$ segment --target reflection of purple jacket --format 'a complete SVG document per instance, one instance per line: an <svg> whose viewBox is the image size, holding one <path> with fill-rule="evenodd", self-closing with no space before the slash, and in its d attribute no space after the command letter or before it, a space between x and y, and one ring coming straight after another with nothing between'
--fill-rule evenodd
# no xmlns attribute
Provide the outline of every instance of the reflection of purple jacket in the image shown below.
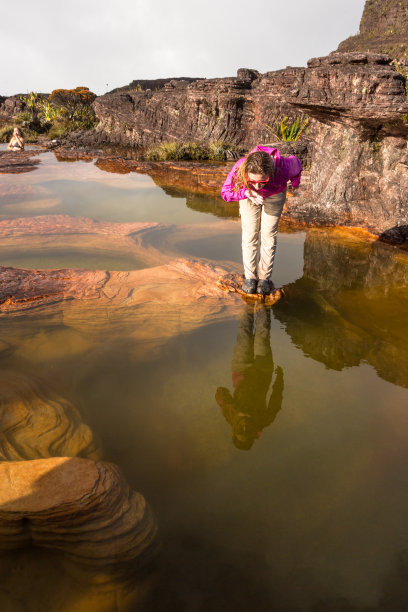
<svg viewBox="0 0 408 612"><path fill-rule="evenodd" d="M278 193L285 191L288 181L290 180L294 189L299 186L302 169L300 160L295 156L290 156L286 158L281 157L278 149L264 146L257 146L250 152L261 151L265 151L274 158L276 166L275 173L265 187L259 190L259 193L265 198ZM243 157L237 161L228 176L222 188L221 193L222 198L227 202L238 201L246 198L244 187L235 192L233 188L233 177L239 167L247 159Z"/></svg>

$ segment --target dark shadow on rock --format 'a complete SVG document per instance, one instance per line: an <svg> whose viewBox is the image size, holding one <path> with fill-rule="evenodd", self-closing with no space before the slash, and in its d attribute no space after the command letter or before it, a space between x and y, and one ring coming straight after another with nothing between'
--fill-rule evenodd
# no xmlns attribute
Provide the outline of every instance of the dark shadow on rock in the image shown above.
<svg viewBox="0 0 408 612"><path fill-rule="evenodd" d="M408 225L399 225L386 230L379 237L379 241L402 246L408 246Z"/></svg>

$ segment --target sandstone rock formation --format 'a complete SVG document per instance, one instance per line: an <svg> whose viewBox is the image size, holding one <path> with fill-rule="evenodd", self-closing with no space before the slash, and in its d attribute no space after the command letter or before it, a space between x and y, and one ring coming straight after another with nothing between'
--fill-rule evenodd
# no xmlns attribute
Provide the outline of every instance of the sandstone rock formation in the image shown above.
<svg viewBox="0 0 408 612"><path fill-rule="evenodd" d="M117 468L111 464L83 459L62 457L20 462L0 462L0 478L2 485L0 492L0 548L5 552L31 544L63 552L75 565L97 572L96 579L103 582L105 576L130 574L152 562L157 551L157 526L150 509L142 495L130 489Z"/></svg>
<svg viewBox="0 0 408 612"><path fill-rule="evenodd" d="M299 68L286 69L262 74L254 70L239 69L236 77L217 79L202 79L191 82L175 80L165 83L163 87L154 91L108 94L97 98L93 106L100 122L96 129L88 133L72 134L68 141L72 144L92 144L111 143L143 147L168 140L201 141L220 140L245 147L252 147L253 143L270 141L271 135L266 126L274 123L275 116L294 115L292 107L285 102L285 95L305 69Z"/></svg>
<svg viewBox="0 0 408 612"><path fill-rule="evenodd" d="M408 152L406 139L408 132L408 109L405 90L405 80L394 68L389 57L375 54L354 53L344 54L335 53L327 57L310 60L303 78L292 91L290 99L294 105L316 118L315 137L310 178L309 211L311 218L319 218L322 223L362 226L379 233L395 226L408 225ZM307 219L307 212L303 201L294 201L290 206L300 205L298 211L293 210L293 217Z"/></svg>
<svg viewBox="0 0 408 612"><path fill-rule="evenodd" d="M407 0L366 0L363 15L361 20L359 34L351 37L340 43L338 50L342 52L356 51L386 53L400 60L406 60L408 57L408 40L407 36L408 20L408 4Z"/></svg>
<svg viewBox="0 0 408 612"><path fill-rule="evenodd" d="M99 459L101 454L99 441L88 426L84 424L78 411L69 401L44 388L41 382L15 371L3 370L0 374L0 461L16 461L59 456L68 457L78 456L93 459Z"/></svg>

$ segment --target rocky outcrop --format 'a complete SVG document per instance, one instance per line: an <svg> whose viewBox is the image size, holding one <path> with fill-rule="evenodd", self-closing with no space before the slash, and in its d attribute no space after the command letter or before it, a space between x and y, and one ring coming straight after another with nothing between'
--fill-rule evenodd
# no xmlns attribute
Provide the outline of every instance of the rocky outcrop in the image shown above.
<svg viewBox="0 0 408 612"><path fill-rule="evenodd" d="M128 85L116 88L107 93L129 93L149 90L154 91L160 89L167 84L173 81L176 82L180 82L190 83L201 79L186 77L177 77L175 78L163 78L146 80L142 79L135 79Z"/></svg>
<svg viewBox="0 0 408 612"><path fill-rule="evenodd" d="M217 79L202 79L191 82L174 80L166 83L163 87L154 91L145 91L129 93L107 94L96 99L94 105L95 111L100 122L96 129L88 133L72 134L67 143L89 145L109 143L144 147L165 141L222 141L244 147L252 147L253 143L270 141L271 135L266 125L273 125L275 118L294 114L293 108L284 100L287 92L304 72L303 68L287 68L283 70L261 74L255 70L239 69L236 77Z"/></svg>
<svg viewBox="0 0 408 612"><path fill-rule="evenodd" d="M22 94L18 94L8 97L0 97L0 118L4 121L12 121L15 116L22 110L23 104L21 100Z"/></svg>
<svg viewBox="0 0 408 612"><path fill-rule="evenodd" d="M293 90L290 99L293 104L316 119L314 144L309 192L304 200L291 202L292 206L299 205L298 210L292 209L294 218L307 219L309 213L311 218L319 218L321 223L361 226L379 233L395 226L408 225L408 152L406 138L408 131L408 108L405 91L405 80L394 68L389 57L383 55L356 53L342 54L336 53L324 58L311 59L303 78Z"/></svg>
<svg viewBox="0 0 408 612"><path fill-rule="evenodd" d="M348 38L339 45L338 50L342 52L357 51L386 53L400 60L406 60L408 57L408 40L407 36L408 20L408 4L407 0L366 0L363 15L360 24L359 34Z"/></svg>
<svg viewBox="0 0 408 612"><path fill-rule="evenodd" d="M72 563L98 572L98 580L103 582L103 575L132 573L152 562L157 551L157 527L151 511L143 496L130 488L114 465L85 459L63 457L20 462L5 462L0 464L0 478L2 485L0 492L0 550L8 551L30 545L61 551Z"/></svg>
<svg viewBox="0 0 408 612"><path fill-rule="evenodd" d="M333 120L359 128L363 127L375 129L390 122L404 123L402 116L408 112L405 88L405 79L396 70L388 56L374 53L356 53L333 53L326 57L315 58L308 61L308 68L288 95L288 99L294 106L309 113L320 122L327 123Z"/></svg>

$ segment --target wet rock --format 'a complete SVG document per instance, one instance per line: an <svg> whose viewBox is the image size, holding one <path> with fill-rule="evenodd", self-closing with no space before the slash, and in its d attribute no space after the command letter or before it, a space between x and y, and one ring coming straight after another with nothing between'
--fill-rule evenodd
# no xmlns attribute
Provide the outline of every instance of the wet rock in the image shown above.
<svg viewBox="0 0 408 612"><path fill-rule="evenodd" d="M130 488L121 475L117 467L111 464L76 458L52 458L21 462L0 463L0 477L2 484L0 492L0 547L4 552L30 545L60 551L75 564L94 571L99 570L97 580L104 582L104 577L138 571L153 561L157 552L157 526L151 511L143 496Z"/></svg>
<svg viewBox="0 0 408 612"><path fill-rule="evenodd" d="M32 270L7 267L0 268L0 312L10 312L14 310L25 310L31 307L68 300L97 300L102 304L127 305L144 304L153 301L167 303L183 302L185 306L191 305L201 298L206 297L210 300L223 301L225 295L215 284L220 275L227 273L220 267L194 261L180 259L155 268L122 272L89 271L75 270Z"/></svg>
<svg viewBox="0 0 408 612"><path fill-rule="evenodd" d="M36 169L41 162L40 157L35 157L39 154L33 151L24 150L22 151L0 151L0 174L18 174L32 171Z"/></svg>
<svg viewBox="0 0 408 612"><path fill-rule="evenodd" d="M253 294L249 295L242 290L242 286L244 279L244 275L234 274L231 274L222 276L216 283L218 287L229 293L236 293L242 296L243 299L248 302L261 302L271 306L284 296L284 290L281 288L273 288L270 294L265 296L258 294Z"/></svg>
<svg viewBox="0 0 408 612"><path fill-rule="evenodd" d="M84 217L72 217L68 215L41 215L41 216L26 218L7 219L0 221L0 237L13 237L39 234L43 236L47 235L94 234L99 234L107 236L126 236L140 232L152 228L157 227L159 224L155 222L134 222L127 223L98 221Z"/></svg>
<svg viewBox="0 0 408 612"><path fill-rule="evenodd" d="M14 461L61 456L72 457L77 456L93 459L99 459L101 454L99 441L88 426L84 424L78 411L69 401L53 393L50 389L46 389L37 379L29 378L18 372L3 370L0 375L0 461Z"/></svg>

